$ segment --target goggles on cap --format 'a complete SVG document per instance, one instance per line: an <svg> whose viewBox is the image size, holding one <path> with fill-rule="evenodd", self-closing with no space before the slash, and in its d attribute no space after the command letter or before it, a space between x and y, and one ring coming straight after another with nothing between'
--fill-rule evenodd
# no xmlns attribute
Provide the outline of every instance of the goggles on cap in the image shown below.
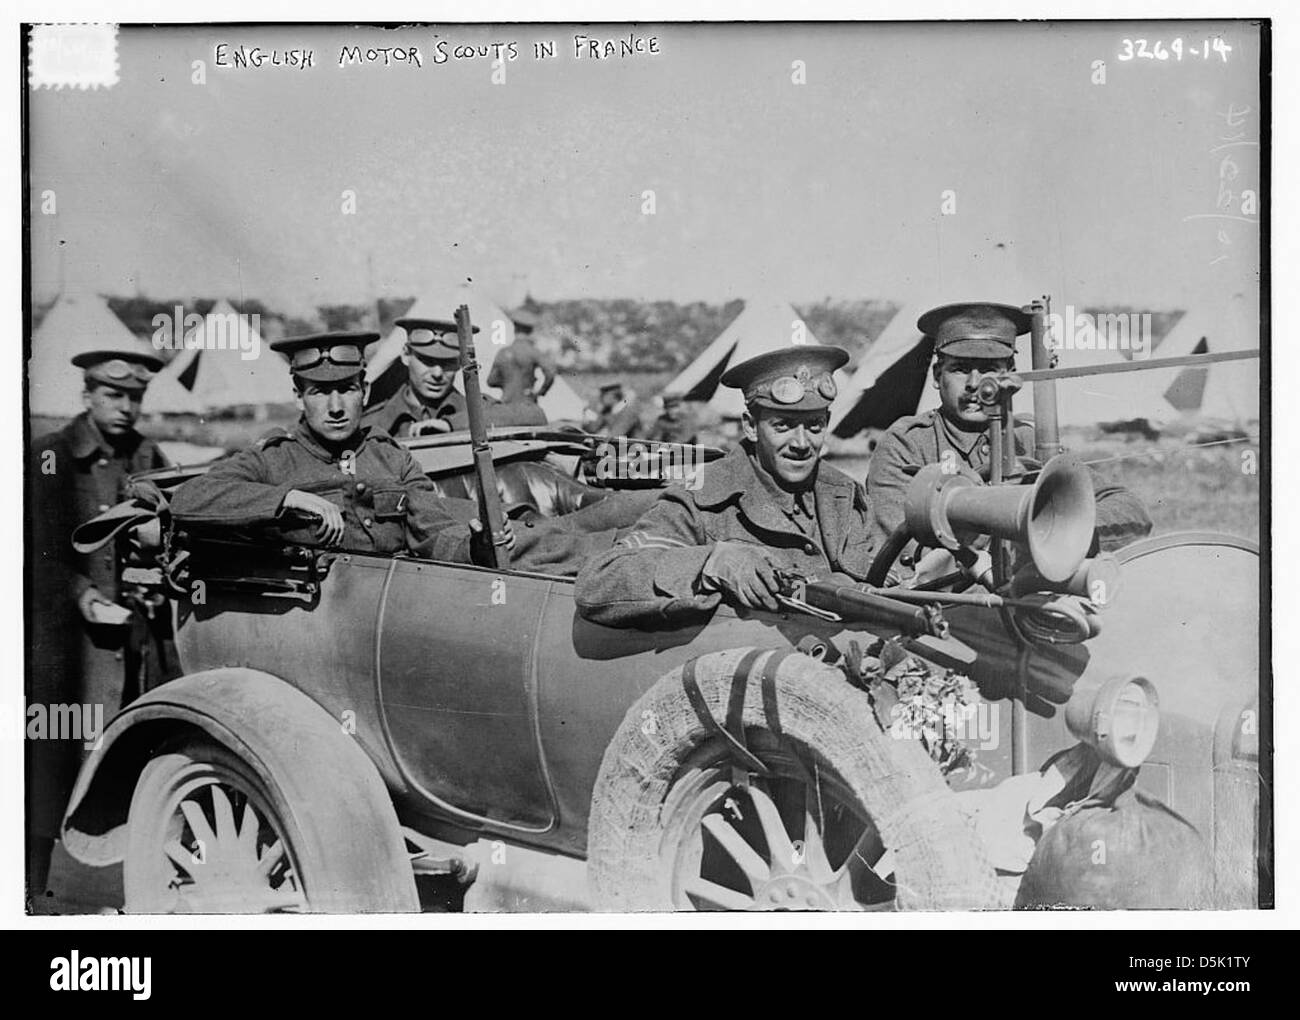
<svg viewBox="0 0 1300 1020"><path fill-rule="evenodd" d="M339 344L326 347L310 347L297 349L291 356L290 365L292 372L314 367L325 361L338 365L361 368L364 364L363 352L360 346L353 344Z"/></svg>
<svg viewBox="0 0 1300 1020"><path fill-rule="evenodd" d="M837 394L837 387L831 373L821 373L814 377L806 367L802 367L795 376L784 376L771 381L766 381L756 386L748 398L768 398L780 405L791 405L799 403L808 393L815 392L828 400L834 399Z"/></svg>
<svg viewBox="0 0 1300 1020"><path fill-rule="evenodd" d="M419 346L426 346L440 339L450 336L457 336L457 334L447 331L436 331L425 328L416 328L408 331L408 343Z"/></svg>
<svg viewBox="0 0 1300 1020"><path fill-rule="evenodd" d="M154 370L143 364L115 358L95 364L86 370L93 378L114 382L126 382L134 380L146 385L156 374Z"/></svg>

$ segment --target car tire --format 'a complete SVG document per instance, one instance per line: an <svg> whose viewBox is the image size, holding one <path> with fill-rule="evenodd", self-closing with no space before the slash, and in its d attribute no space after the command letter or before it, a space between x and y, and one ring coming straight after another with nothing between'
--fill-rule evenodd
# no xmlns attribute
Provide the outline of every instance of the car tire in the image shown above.
<svg viewBox="0 0 1300 1020"><path fill-rule="evenodd" d="M209 737L190 737L150 760L139 776L129 809L123 872L125 908L130 913L403 912L419 909L413 876L395 815L390 826L361 825L347 803L315 804L297 812L262 763L249 763Z"/></svg>
<svg viewBox="0 0 1300 1020"><path fill-rule="evenodd" d="M748 648L705 655L660 679L630 710L606 751L594 788L588 833L588 876L597 909L627 911L689 909L991 909L1005 903L985 849L939 771L918 741L894 739L880 727L867 694L849 685L841 672L801 653L763 652L747 658ZM723 733L718 723L730 714L742 720L745 752ZM700 695L689 692L683 671L692 672ZM746 752L762 763L766 776L744 758ZM736 692L743 683L743 709Z"/></svg>

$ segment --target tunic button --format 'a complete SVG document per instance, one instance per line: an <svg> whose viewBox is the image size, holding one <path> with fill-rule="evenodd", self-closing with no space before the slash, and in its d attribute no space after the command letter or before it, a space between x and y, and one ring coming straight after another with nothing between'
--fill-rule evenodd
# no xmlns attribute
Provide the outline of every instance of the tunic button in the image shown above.
<svg viewBox="0 0 1300 1020"><path fill-rule="evenodd" d="M363 525L368 528L372 526L372 520L369 518L365 518L363 521Z"/></svg>
<svg viewBox="0 0 1300 1020"><path fill-rule="evenodd" d="M106 511L110 509L108 504L101 503L98 508L101 513Z"/></svg>
<svg viewBox="0 0 1300 1020"><path fill-rule="evenodd" d="M816 551L814 546L810 542L804 546L804 552L808 555L813 555Z"/></svg>
<svg viewBox="0 0 1300 1020"><path fill-rule="evenodd" d="M97 466L103 467L107 465L108 462L107 459L102 458L97 461Z"/></svg>
<svg viewBox="0 0 1300 1020"><path fill-rule="evenodd" d="M356 493L362 493L366 490L366 486L364 482L358 482L356 485Z"/></svg>

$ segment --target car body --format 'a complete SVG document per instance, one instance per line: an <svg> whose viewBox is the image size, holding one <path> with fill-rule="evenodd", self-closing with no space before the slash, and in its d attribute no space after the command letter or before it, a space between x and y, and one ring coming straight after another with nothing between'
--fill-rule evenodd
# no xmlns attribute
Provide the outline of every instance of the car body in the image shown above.
<svg viewBox="0 0 1300 1020"><path fill-rule="evenodd" d="M69 850L98 865L123 858L122 837L141 770L166 742L169 723L199 730L255 760L254 747L297 739L283 728L251 738L239 730L262 728L268 696L292 719L308 702L323 733L331 720L379 778L356 797L387 796L414 856L475 845L516 848L578 863L588 854L591 802L609 745L650 690L690 662L732 649L830 649L829 660L899 631L800 611L750 612L723 606L700 625L667 630L610 629L585 620L574 609L574 579L415 559L285 547L273 538L176 537L162 559L188 553L183 597L175 601L176 638L184 675L122 710L81 773L65 825ZM1077 743L1061 709L1076 689L1113 676L1142 675L1156 685L1162 709L1159 736L1139 775L1139 784L1194 824L1216 856L1216 905L1247 908L1259 902L1258 865L1268 834L1261 820L1257 745L1242 728L1259 710L1256 616L1257 552L1250 543L1221 536L1193 535L1144 539L1119 555L1125 575L1098 637L1084 644L1023 648L992 612L974 606L946 609L953 636L978 653L966 670L979 686L993 728L966 741L979 767L948 777L955 790L992 785ZM408 444L432 478L468 469L469 446L442 438ZM497 459L581 457L582 442L519 438L497 444ZM1026 709L1008 681L1023 665L1031 687L1057 691ZM322 789L300 811L325 811L336 795ZM164 491L193 472L184 470L150 476ZM255 689L257 710L233 704ZM538 893L523 901L535 909L545 898ZM1239 602L1223 596L1224 587L1241 592ZM556 902L584 904L577 893ZM1216 577L1214 593L1198 579Z"/></svg>

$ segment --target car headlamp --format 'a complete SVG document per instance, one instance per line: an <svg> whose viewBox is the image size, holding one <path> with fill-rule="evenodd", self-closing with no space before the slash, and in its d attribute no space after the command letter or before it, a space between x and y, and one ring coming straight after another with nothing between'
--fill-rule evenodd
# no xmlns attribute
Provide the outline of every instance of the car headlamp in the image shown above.
<svg viewBox="0 0 1300 1020"><path fill-rule="evenodd" d="M1106 762L1126 768L1136 768L1147 758L1154 746L1159 724L1159 699L1154 685L1143 677L1118 677L1093 685L1082 685L1076 689L1065 709L1067 727L1075 737L1093 747Z"/></svg>

